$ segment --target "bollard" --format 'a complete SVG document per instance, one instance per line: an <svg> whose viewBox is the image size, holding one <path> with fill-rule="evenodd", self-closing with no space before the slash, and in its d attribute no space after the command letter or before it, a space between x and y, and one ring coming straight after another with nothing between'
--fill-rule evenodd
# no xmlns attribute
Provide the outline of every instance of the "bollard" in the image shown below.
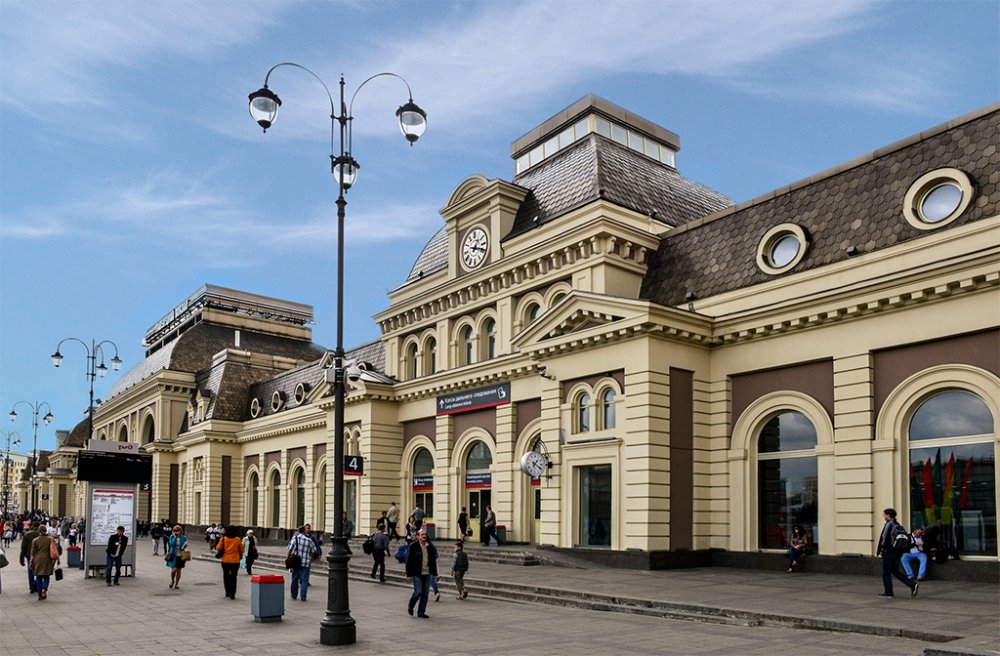
<svg viewBox="0 0 1000 656"><path fill-rule="evenodd" d="M280 575L254 575L251 579L251 612L256 622L274 622L281 621L284 613L284 577Z"/></svg>

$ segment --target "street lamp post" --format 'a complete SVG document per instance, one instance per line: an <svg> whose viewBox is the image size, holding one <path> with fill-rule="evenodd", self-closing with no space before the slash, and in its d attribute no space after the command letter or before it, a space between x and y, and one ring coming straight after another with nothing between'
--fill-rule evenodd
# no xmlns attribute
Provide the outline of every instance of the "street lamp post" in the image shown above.
<svg viewBox="0 0 1000 656"><path fill-rule="evenodd" d="M32 414L33 437L32 462L31 495L29 512L34 512L37 508L36 492L37 478L37 452L38 420L39 414L44 405L46 413L42 418L43 424L48 425L54 418L48 403L44 401L32 403L25 401L17 401L8 415L13 423L17 417L16 408L20 405L26 405L31 408Z"/></svg>
<svg viewBox="0 0 1000 656"><path fill-rule="evenodd" d="M63 357L59 349L65 341L74 341L81 344L87 352L87 366L86 375L89 381L88 432L88 438L93 439L94 387L95 378L99 376L103 378L106 374L108 368L105 363L104 346L109 345L114 347L114 355L110 360L112 367L117 372L120 368L123 361L119 358L117 345L108 339L97 343L93 338L89 346L83 340L73 337L62 339L57 345L57 349L51 356L52 364L57 368L61 366ZM97 364L98 355L100 355L100 364Z"/></svg>
<svg viewBox="0 0 1000 656"><path fill-rule="evenodd" d="M328 370L327 380L333 384L335 402L334 417L334 527L331 549L328 555L328 588L327 609L320 628L320 642L326 645L345 645L356 643L356 623L350 614L348 587L348 564L351 556L343 533L344 433L345 370L344 363L343 332L345 194L354 183L359 166L352 156L352 107L357 94L370 80L385 76L397 78L405 84L410 99L396 110L401 131L411 145L422 135L426 127L426 113L413 102L411 89L405 79L393 73L383 72L367 78L355 91L349 104L345 104L345 83L342 75L340 79L339 115L330 90L320 77L310 70L296 63L287 62L274 65L266 74L263 87L249 95L249 113L265 132L276 120L281 101L267 86L271 73L285 65L305 71L318 81L326 91L330 104L331 134L331 169L338 184L337 213L337 304L336 342L332 382ZM334 154L334 138L339 131L339 154Z"/></svg>
<svg viewBox="0 0 1000 656"><path fill-rule="evenodd" d="M4 510L3 514L4 518L9 516L9 504L10 482L9 478L10 458L10 454L12 447L17 447L21 444L18 432L8 431L6 434L6 450L4 462L3 487Z"/></svg>

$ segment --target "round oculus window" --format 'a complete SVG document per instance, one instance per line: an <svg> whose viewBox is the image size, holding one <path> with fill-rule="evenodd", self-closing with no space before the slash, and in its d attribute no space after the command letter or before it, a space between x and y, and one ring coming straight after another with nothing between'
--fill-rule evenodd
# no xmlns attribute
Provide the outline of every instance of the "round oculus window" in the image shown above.
<svg viewBox="0 0 1000 656"><path fill-rule="evenodd" d="M938 223L948 218L961 204L963 192L956 184L949 182L934 187L925 195L920 203L919 210L923 219L929 223Z"/></svg>
<svg viewBox="0 0 1000 656"><path fill-rule="evenodd" d="M954 168L943 168L926 173L911 184L904 198L903 211L904 218L912 226L921 230L930 230L942 227L957 219L969 206L973 200L974 190L971 180L965 172Z"/></svg>
<svg viewBox="0 0 1000 656"><path fill-rule="evenodd" d="M768 230L758 244L756 260L758 266L763 272L773 275L784 273L798 264L804 256L808 246L808 241L805 231L798 225L788 223L775 226Z"/></svg>
<svg viewBox="0 0 1000 656"><path fill-rule="evenodd" d="M786 266L793 261L798 253L800 246L798 238L795 235L787 234L778 238L774 243L770 250L769 257L772 265L777 268L781 268Z"/></svg>

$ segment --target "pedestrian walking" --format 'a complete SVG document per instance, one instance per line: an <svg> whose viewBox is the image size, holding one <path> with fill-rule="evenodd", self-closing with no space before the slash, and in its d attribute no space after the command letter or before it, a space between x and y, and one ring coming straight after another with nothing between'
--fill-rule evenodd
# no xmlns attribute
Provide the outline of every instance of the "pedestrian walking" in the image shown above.
<svg viewBox="0 0 1000 656"><path fill-rule="evenodd" d="M417 534L420 528L417 524L415 518L411 515L408 519L406 527L405 540L407 544L411 544L417 540Z"/></svg>
<svg viewBox="0 0 1000 656"><path fill-rule="evenodd" d="M40 535L40 525L38 521L29 522L28 528L22 533L21 544L19 555L19 565L27 567L27 573L29 585L29 592L33 594L37 594L35 575L34 574L30 554L33 541Z"/></svg>
<svg viewBox="0 0 1000 656"><path fill-rule="evenodd" d="M35 577L35 587L39 600L47 599L50 579L59 561L59 556L55 538L45 533L41 533L31 542L30 557L30 567Z"/></svg>
<svg viewBox="0 0 1000 656"><path fill-rule="evenodd" d="M469 529L469 517L467 512L467 508L463 506L459 514L457 522L460 531L460 535L459 539L464 542L469 534L468 527Z"/></svg>
<svg viewBox="0 0 1000 656"><path fill-rule="evenodd" d="M14 536L14 525L12 521L5 521L3 527L3 545L5 548L9 548Z"/></svg>
<svg viewBox="0 0 1000 656"><path fill-rule="evenodd" d="M253 530L247 530L243 542L243 559L240 566L245 569L248 575L252 576L252 568L253 564L258 558L259 554L257 550L255 536Z"/></svg>
<svg viewBox="0 0 1000 656"><path fill-rule="evenodd" d="M390 540L398 540L401 536L397 533L398 522L400 511L394 500L391 504L386 514L387 524L387 529Z"/></svg>
<svg viewBox="0 0 1000 656"><path fill-rule="evenodd" d="M223 580L226 597L232 600L236 600L236 592L239 568L244 552L243 541L239 538L236 526L230 525L225 528L223 536L218 539L216 549L216 557L220 559L223 575Z"/></svg>
<svg viewBox="0 0 1000 656"><path fill-rule="evenodd" d="M485 514L482 525L484 530L483 529L482 543L488 546L491 538L496 541L496 542L499 547L502 543L496 531L497 521L496 516L490 505L487 505Z"/></svg>
<svg viewBox="0 0 1000 656"><path fill-rule="evenodd" d="M128 543L128 538L125 534L125 526L117 526L116 533L110 536L106 550L106 583L108 587L119 585L119 581L121 570L122 558ZM111 570L114 565L115 571L113 585Z"/></svg>
<svg viewBox="0 0 1000 656"><path fill-rule="evenodd" d="M382 524L378 524L376 532L372 537L372 552L373 564L371 572L371 578L375 580L378 573L379 583L385 583L385 560L390 548L390 541L385 532L385 526Z"/></svg>
<svg viewBox="0 0 1000 656"><path fill-rule="evenodd" d="M179 589L182 571L186 563L182 556L182 552L187 549L187 539L183 532L182 526L178 524L174 526L167 540L167 545L165 548L165 556L166 566L171 570L171 576L169 588L174 589Z"/></svg>
<svg viewBox="0 0 1000 656"><path fill-rule="evenodd" d="M173 534L173 528L171 524L168 520L165 519L161 521L162 526L162 533L163 549L165 554L167 553L168 545L169 541Z"/></svg>
<svg viewBox="0 0 1000 656"><path fill-rule="evenodd" d="M307 599L307 594L309 583L310 568L312 559L318 556L320 551L310 536L311 531L309 525L303 525L293 537L288 545L288 559L285 564L290 564L291 576L290 594L293 600L300 597L304 603Z"/></svg>
<svg viewBox="0 0 1000 656"><path fill-rule="evenodd" d="M469 568L469 561L468 556L464 550L464 541L457 541L454 546L451 562L451 573L454 579L458 593L456 598L463 600L469 595L464 583L464 577Z"/></svg>
<svg viewBox="0 0 1000 656"><path fill-rule="evenodd" d="M154 523L151 527L150 534L152 545L152 555L158 555L158 548L164 532L163 526L159 523Z"/></svg>
<svg viewBox="0 0 1000 656"><path fill-rule="evenodd" d="M76 546L79 534L79 528L76 523L72 523L69 529L67 537L70 546Z"/></svg>
<svg viewBox="0 0 1000 656"><path fill-rule="evenodd" d="M430 580L438 578L436 551L428 539L426 529L420 529L417 534L418 538L416 542L410 545L406 562L406 570L407 581L413 583L413 591L409 599L407 610L409 615L413 616L415 605L417 610L417 618L428 618L426 611L430 587Z"/></svg>
<svg viewBox="0 0 1000 656"><path fill-rule="evenodd" d="M892 577L896 577L910 589L911 597L917 596L919 592L919 583L905 576L900 570L900 561L902 554L907 552L910 548L909 537L905 529L896 520L897 512L892 508L886 508L883 512L884 523L877 550L877 555L882 557L882 578L884 590L879 596L888 597L894 597Z"/></svg>
<svg viewBox="0 0 1000 656"><path fill-rule="evenodd" d="M422 527L425 514L424 510L418 502L411 516L415 521L416 526L418 529Z"/></svg>
<svg viewBox="0 0 1000 656"><path fill-rule="evenodd" d="M342 514L342 528L343 534L349 541L353 536L355 527L354 523L348 516L347 512L345 510Z"/></svg>

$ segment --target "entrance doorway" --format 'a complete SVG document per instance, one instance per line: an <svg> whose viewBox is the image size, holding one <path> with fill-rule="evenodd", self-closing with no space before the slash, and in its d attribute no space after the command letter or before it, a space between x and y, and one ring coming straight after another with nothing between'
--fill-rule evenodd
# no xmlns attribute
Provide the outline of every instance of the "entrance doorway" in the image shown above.
<svg viewBox="0 0 1000 656"><path fill-rule="evenodd" d="M491 489L480 489L467 489L467 505L469 516L470 527L473 531L472 535L469 539L472 541L480 541L482 536L481 519L485 517L485 507L492 504L491 497Z"/></svg>

